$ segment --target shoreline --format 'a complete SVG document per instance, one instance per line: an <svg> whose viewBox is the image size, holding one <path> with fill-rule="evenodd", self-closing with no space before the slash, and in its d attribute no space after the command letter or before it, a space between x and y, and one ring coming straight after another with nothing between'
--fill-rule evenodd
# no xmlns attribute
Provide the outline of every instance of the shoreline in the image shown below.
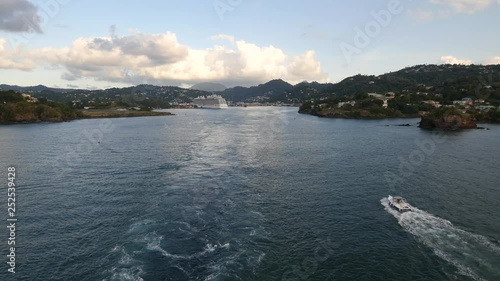
<svg viewBox="0 0 500 281"><path fill-rule="evenodd" d="M170 116L175 116L175 114L169 112L137 111L128 111L124 112L108 111L104 110L98 111L88 112L79 111L84 115L82 116L68 120L60 120L46 121L48 120L24 121L14 122L0 123L0 126L5 125L11 125L34 124L50 124L68 122L80 120L96 119L100 119L131 118L147 117Z"/></svg>
<svg viewBox="0 0 500 281"><path fill-rule="evenodd" d="M308 115L320 118L329 119L336 119L357 120L377 120L398 119L413 119L422 118L422 116L420 115L409 115L390 117L392 116L380 117L358 117L336 116L326 116L314 114L312 114L305 112L299 112L299 114ZM476 120L474 121L478 124L485 124L483 125L491 124L496 125L500 124L500 121L482 120Z"/></svg>
<svg viewBox="0 0 500 281"><path fill-rule="evenodd" d="M167 116L171 116L176 115L169 112L147 111L121 111L99 110L92 111L80 111L84 116L75 119L75 120L82 119L86 119L109 118L123 118L140 117L144 117Z"/></svg>
<svg viewBox="0 0 500 281"><path fill-rule="evenodd" d="M374 120L395 119L412 119L421 118L421 116L417 114L418 115L413 115L393 116L383 116L377 117L379 116L365 117L359 117L339 116L331 116L315 114L311 114L306 112L297 112L300 114L314 116L319 118L332 119L336 119L357 120Z"/></svg>

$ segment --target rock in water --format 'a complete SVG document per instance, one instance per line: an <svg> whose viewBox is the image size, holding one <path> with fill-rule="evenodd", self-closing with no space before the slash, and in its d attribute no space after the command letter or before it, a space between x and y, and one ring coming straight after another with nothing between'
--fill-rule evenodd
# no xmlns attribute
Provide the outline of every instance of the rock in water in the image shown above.
<svg viewBox="0 0 500 281"><path fill-rule="evenodd" d="M473 129L477 129L477 124L467 115L454 108L443 108L434 111L422 117L419 127L423 129L437 129L450 130Z"/></svg>

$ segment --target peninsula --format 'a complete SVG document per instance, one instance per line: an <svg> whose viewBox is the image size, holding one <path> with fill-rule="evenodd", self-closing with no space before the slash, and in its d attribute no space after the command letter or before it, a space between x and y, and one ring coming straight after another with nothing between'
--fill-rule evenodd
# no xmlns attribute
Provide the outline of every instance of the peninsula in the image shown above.
<svg viewBox="0 0 500 281"><path fill-rule="evenodd" d="M128 109L124 108L114 109L116 108L78 110L68 104L57 102L49 101L45 98L35 98L30 95L18 93L14 91L0 91L0 124L30 123L49 122L61 122L79 119L100 118L140 117L147 116L162 116L173 115L168 112L154 112L147 108L136 108Z"/></svg>

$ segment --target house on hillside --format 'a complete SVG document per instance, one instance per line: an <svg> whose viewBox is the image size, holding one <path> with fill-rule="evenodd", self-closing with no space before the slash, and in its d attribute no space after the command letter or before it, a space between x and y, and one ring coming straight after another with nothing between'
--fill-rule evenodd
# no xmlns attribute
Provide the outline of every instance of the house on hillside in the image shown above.
<svg viewBox="0 0 500 281"><path fill-rule="evenodd" d="M357 101L351 101L347 102L339 102L338 104L338 108L342 108L343 106L348 105L355 106L356 102Z"/></svg>
<svg viewBox="0 0 500 281"><path fill-rule="evenodd" d="M38 99L31 96L32 95L26 94L21 94L25 101L32 103L34 103L38 102Z"/></svg>
<svg viewBox="0 0 500 281"><path fill-rule="evenodd" d="M371 97L382 100L386 99L385 98L385 96L381 94L373 93L368 93L368 96Z"/></svg>
<svg viewBox="0 0 500 281"><path fill-rule="evenodd" d="M422 101L423 104L431 105L437 108L442 107L442 106L439 101L431 100L425 100L427 101Z"/></svg>

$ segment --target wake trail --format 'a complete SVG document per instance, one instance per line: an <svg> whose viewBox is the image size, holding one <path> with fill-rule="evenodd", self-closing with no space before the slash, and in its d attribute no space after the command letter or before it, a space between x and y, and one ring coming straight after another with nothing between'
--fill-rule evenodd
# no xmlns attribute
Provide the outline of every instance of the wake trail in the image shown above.
<svg viewBox="0 0 500 281"><path fill-rule="evenodd" d="M412 212L400 213L389 206L388 199L384 197L381 202L387 212L393 215L404 230L415 236L417 240L433 250L435 254L456 267L460 274L470 277L475 280L500 280L500 247L492 243L486 237L463 230L455 226L449 221L438 217L412 206Z"/></svg>

